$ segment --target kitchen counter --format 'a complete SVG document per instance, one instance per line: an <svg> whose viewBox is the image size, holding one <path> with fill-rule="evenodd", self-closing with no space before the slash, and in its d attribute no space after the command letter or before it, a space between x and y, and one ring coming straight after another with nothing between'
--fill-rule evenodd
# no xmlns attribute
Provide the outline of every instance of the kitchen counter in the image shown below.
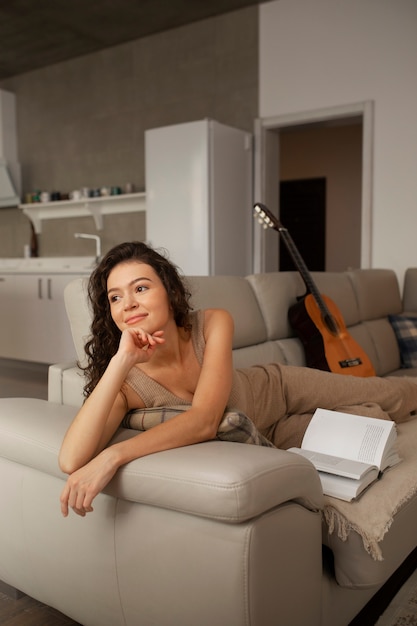
<svg viewBox="0 0 417 626"><path fill-rule="evenodd" d="M5 274L33 274L74 274L89 275L95 267L96 264L95 257L38 257L34 258L0 258L0 273Z"/></svg>

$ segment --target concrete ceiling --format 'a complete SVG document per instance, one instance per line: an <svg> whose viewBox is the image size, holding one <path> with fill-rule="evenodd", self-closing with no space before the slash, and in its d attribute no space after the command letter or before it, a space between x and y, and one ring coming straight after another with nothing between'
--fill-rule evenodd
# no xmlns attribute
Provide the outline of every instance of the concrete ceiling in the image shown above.
<svg viewBox="0 0 417 626"><path fill-rule="evenodd" d="M220 14L258 4L262 0L5 0L0 3L0 80L122 43Z"/></svg>

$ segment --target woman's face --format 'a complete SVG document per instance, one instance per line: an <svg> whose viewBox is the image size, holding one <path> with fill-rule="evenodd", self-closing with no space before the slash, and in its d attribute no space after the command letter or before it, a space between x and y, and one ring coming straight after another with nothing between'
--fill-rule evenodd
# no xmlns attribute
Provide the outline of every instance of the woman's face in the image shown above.
<svg viewBox="0 0 417 626"><path fill-rule="evenodd" d="M116 265L110 273L107 282L107 292L112 318L120 331L130 328L140 327L150 333L163 329L167 322L173 319L173 315L168 296L164 285L154 269L149 265L136 261L128 261Z"/></svg>

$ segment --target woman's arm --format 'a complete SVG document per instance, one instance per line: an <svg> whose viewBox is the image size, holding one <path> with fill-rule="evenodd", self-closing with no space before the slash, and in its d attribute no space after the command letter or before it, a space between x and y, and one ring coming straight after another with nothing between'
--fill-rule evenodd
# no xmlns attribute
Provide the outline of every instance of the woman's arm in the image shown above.
<svg viewBox="0 0 417 626"><path fill-rule="evenodd" d="M165 342L160 331L151 336L144 333L137 333L133 331L123 331L118 351L110 361L103 376L76 416L64 437L59 456L59 464L62 471L70 474L86 464L104 448L116 430L127 411L125 399L121 391L122 385L128 373L135 363L149 361L158 343Z"/></svg>
<svg viewBox="0 0 417 626"><path fill-rule="evenodd" d="M234 327L232 318L228 312L220 309L205 310L205 322L204 329L206 344L202 366L190 409L179 415L142 433L138 436L111 447L117 458L118 466L145 455L164 450L179 447L213 439L216 435L219 423L224 413L231 390L233 369L232 362L232 344Z"/></svg>
<svg viewBox="0 0 417 626"><path fill-rule="evenodd" d="M233 318L227 311L218 309L205 311L204 335L206 343L202 368L197 387L195 391L191 409L202 426L203 430L207 430L207 440L216 436L218 426L223 415L231 392L233 368L232 354L234 326Z"/></svg>
<svg viewBox="0 0 417 626"><path fill-rule="evenodd" d="M191 408L184 413L137 436L104 449L86 465L71 475L61 497L61 510L64 515L68 515L68 507L73 508L76 513L83 515L92 510L92 502L95 497L105 486L121 466L134 459L156 452L193 444L214 438L229 397L232 383L232 354L233 320L228 312L221 310L206 310L205 315L205 324L204 329L206 344L203 363ZM119 410L115 405L114 414Z"/></svg>

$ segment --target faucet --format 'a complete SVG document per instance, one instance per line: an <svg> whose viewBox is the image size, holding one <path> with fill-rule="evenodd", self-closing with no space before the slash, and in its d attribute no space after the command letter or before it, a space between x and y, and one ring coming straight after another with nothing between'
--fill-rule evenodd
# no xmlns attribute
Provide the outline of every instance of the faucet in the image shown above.
<svg viewBox="0 0 417 626"><path fill-rule="evenodd" d="M82 233L75 233L74 236L75 238L90 239L95 240L96 244L96 263L100 262L101 256L101 240L99 236L97 235Z"/></svg>

